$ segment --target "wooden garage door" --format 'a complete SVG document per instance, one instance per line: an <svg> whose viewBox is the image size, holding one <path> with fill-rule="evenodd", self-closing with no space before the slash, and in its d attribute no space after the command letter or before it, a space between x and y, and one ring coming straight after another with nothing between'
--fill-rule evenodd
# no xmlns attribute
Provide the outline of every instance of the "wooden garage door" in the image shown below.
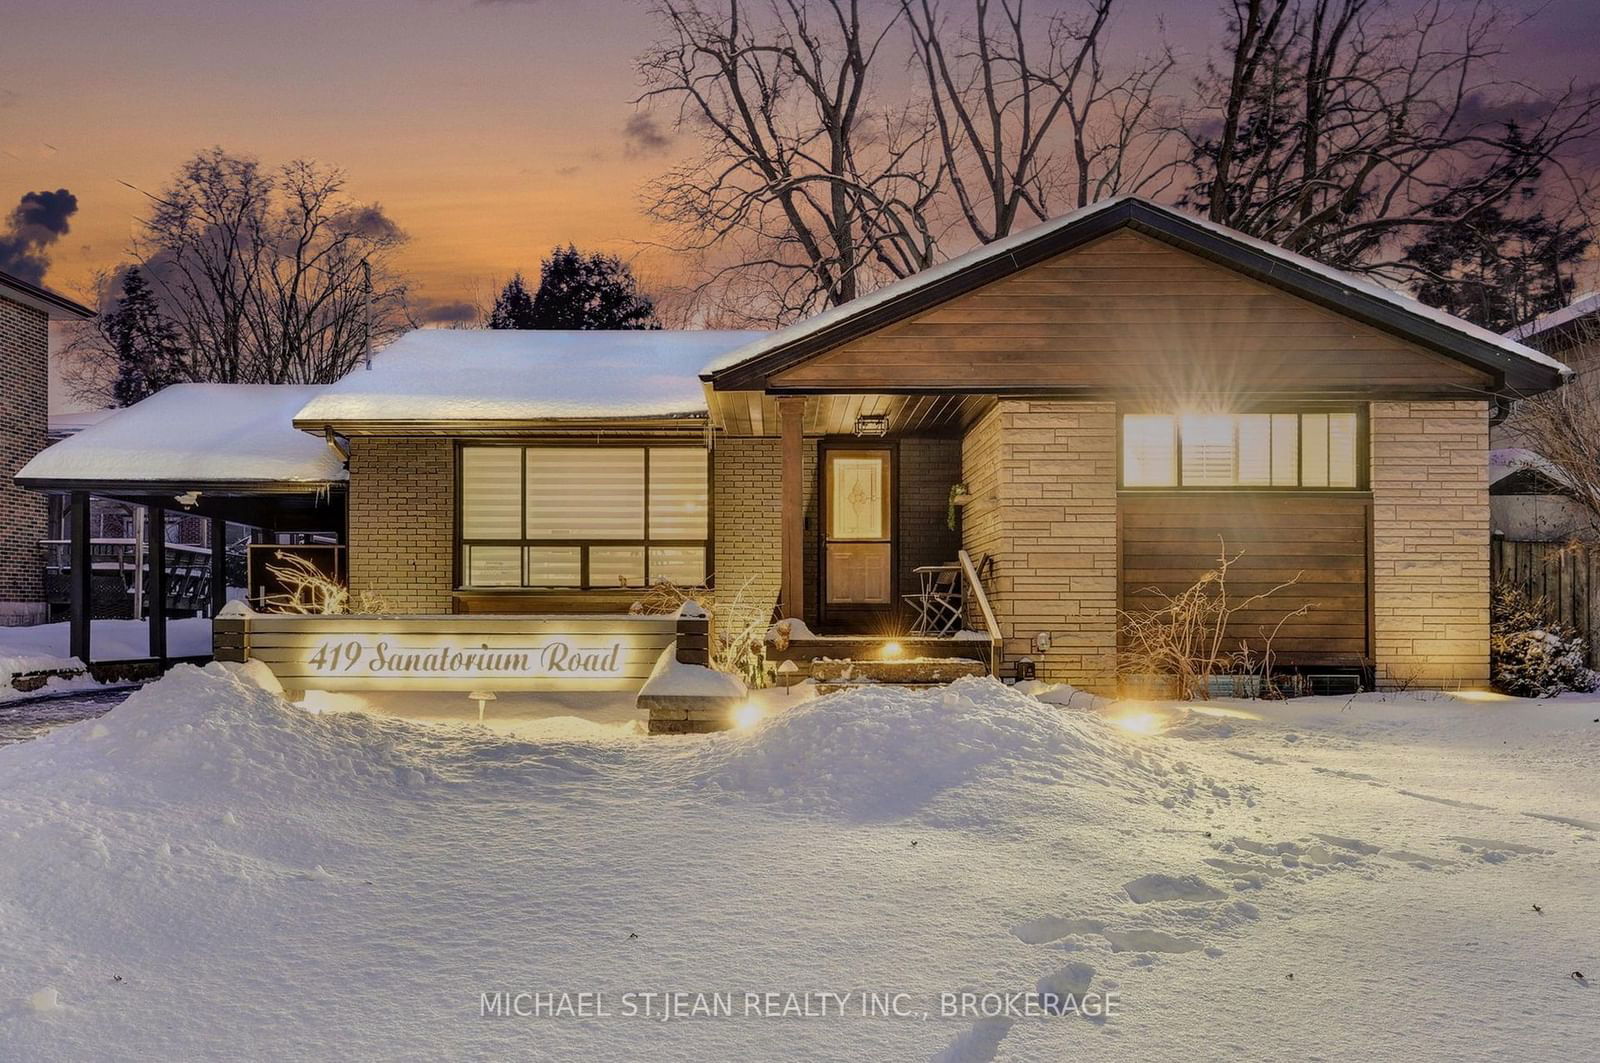
<svg viewBox="0 0 1600 1063"><path fill-rule="evenodd" d="M1220 551L1241 555L1229 571L1228 597L1238 602L1299 575L1299 583L1236 615L1228 634L1230 652L1244 640L1256 646L1286 614L1304 602L1311 605L1307 614L1285 622L1273 643L1274 654L1286 663L1344 663L1369 654L1369 556L1370 496L1363 494L1293 494L1264 492L1123 493L1120 497L1122 602L1128 612L1161 607L1160 591L1174 596L1216 567Z"/></svg>

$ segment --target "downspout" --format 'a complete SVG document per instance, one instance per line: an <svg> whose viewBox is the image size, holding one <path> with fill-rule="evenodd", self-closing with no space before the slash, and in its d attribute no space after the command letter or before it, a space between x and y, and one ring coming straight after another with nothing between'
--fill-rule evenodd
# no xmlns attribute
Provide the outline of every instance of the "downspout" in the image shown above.
<svg viewBox="0 0 1600 1063"><path fill-rule="evenodd" d="M347 472L349 467L350 451L348 439L337 434L331 426L324 426L324 436L326 445L339 456L344 468Z"/></svg>

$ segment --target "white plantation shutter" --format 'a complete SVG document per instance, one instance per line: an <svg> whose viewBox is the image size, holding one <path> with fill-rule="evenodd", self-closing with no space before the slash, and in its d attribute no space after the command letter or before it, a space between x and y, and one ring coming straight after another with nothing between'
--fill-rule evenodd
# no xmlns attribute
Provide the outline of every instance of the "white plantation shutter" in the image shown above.
<svg viewBox="0 0 1600 1063"><path fill-rule="evenodd" d="M1235 481L1235 418L1229 415L1185 415L1180 420L1182 463L1182 482L1184 486L1232 486Z"/></svg>
<svg viewBox="0 0 1600 1063"><path fill-rule="evenodd" d="M521 475L522 449L514 447L467 447L462 450L462 537L468 539L521 539Z"/></svg>
<svg viewBox="0 0 1600 1063"><path fill-rule="evenodd" d="M1305 414L1301 416L1302 456L1302 487L1326 487L1329 483L1329 443L1327 414Z"/></svg>
<svg viewBox="0 0 1600 1063"><path fill-rule="evenodd" d="M649 457L649 531L651 539L704 539L707 533L707 451L699 447L652 448Z"/></svg>
<svg viewBox="0 0 1600 1063"><path fill-rule="evenodd" d="M1299 418L1297 414L1272 414L1272 472L1271 481L1274 486L1296 486L1299 482Z"/></svg>
<svg viewBox="0 0 1600 1063"><path fill-rule="evenodd" d="M1247 486L1270 485L1272 481L1272 421L1270 416L1265 414L1250 414L1237 417L1237 484Z"/></svg>
<svg viewBox="0 0 1600 1063"><path fill-rule="evenodd" d="M527 449L526 489L527 497L526 537L532 539L643 539L645 532L644 450L640 448L534 448ZM602 584L591 569L591 584L615 585L614 580Z"/></svg>

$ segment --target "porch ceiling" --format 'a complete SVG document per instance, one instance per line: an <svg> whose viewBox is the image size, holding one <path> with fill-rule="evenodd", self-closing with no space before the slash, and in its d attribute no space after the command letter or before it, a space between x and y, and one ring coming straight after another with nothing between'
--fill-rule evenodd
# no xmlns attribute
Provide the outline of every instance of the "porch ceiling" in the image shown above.
<svg viewBox="0 0 1600 1063"><path fill-rule="evenodd" d="M853 434L857 416L882 414L888 417L888 435L958 435L996 402L994 395L941 392L914 394L854 393L813 394L805 396L804 433L812 436ZM758 391L707 391L713 422L731 436L776 436L779 430L777 396Z"/></svg>

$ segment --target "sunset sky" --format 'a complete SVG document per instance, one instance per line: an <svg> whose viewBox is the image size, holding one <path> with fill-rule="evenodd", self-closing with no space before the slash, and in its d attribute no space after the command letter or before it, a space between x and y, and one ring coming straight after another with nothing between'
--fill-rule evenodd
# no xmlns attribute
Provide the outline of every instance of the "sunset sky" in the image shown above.
<svg viewBox="0 0 1600 1063"><path fill-rule="evenodd" d="M638 257L645 277L672 273L670 257L644 249L654 233L640 210L640 186L671 160L674 146L649 148L624 134L637 88L633 59L652 39L654 26L646 3L544 0L8 0L0 44L0 214L8 213L25 192L67 188L79 201L69 232L51 248L46 284L82 297L95 269L112 266L123 254L146 191L157 191L186 155L213 143L275 164L300 155L344 167L356 197L377 201L412 238L401 261L422 301L437 305L483 297L493 279L530 267L555 243L568 241ZM1518 0L1538 16L1511 46L1540 80L1590 76L1597 40L1594 0ZM1154 44L1164 19L1166 36L1193 65L1216 37L1221 17L1213 1L1129 0L1113 40L1128 49Z"/></svg>

